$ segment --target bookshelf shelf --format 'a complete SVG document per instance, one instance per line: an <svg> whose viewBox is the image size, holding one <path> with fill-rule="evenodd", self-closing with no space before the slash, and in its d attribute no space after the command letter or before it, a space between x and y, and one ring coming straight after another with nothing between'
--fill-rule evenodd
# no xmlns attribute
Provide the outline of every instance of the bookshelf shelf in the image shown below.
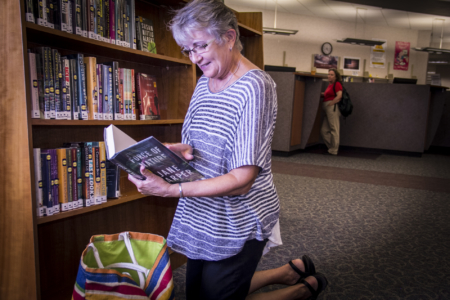
<svg viewBox="0 0 450 300"><path fill-rule="evenodd" d="M254 29L241 23L238 23L239 29L241 36L247 37L254 36L261 36L262 34L262 32Z"/></svg>
<svg viewBox="0 0 450 300"><path fill-rule="evenodd" d="M125 121L103 120L52 120L36 119L32 119L31 124L34 126L108 126L112 124L118 126L122 125L127 126L157 125L162 125L183 124L185 119L179 119L157 120L131 120Z"/></svg>
<svg viewBox="0 0 450 300"><path fill-rule="evenodd" d="M28 38L28 42L32 42L38 44L42 44L51 47L69 50L75 53L80 52L90 55L108 57L114 58L114 60L119 60L164 67L171 66L191 66L192 62L188 59L184 59L174 58L163 55L145 52L103 42L73 34L68 33L58 30L49 28L25 21L26 30Z"/></svg>
<svg viewBox="0 0 450 300"><path fill-rule="evenodd" d="M8 254L0 257L0 265L5 266L0 272L0 276L9 279L10 284L6 284L0 288L0 299L43 299L47 300L70 299L78 268L80 256L91 236L97 234L110 234L126 231L149 232L167 237L178 203L178 199L145 196L139 193L134 185L126 179L126 173L121 171L120 190L123 196L117 199L109 199L106 203L60 213L46 217L36 217L37 208L33 148L50 149L61 148L64 142L85 141L102 141L104 127L113 123L137 141L152 136L163 142L174 143L180 141L182 127L196 84L196 68L189 59L183 57L178 46L166 26L171 17L170 10L186 4L189 0L135 0L135 15L152 20L158 55L115 45L27 22L25 12L27 2L23 0L1 0L0 5L0 27L4 32L0 50L2 69L7 76L0 84L4 95L3 103L14 103L14 110L0 110L0 123L3 129L0 138L5 141L0 160L0 174L5 174L5 180L0 181L3 203L0 238L3 242L0 251ZM99 64L117 60L120 67L156 76L158 83L158 95L161 100L161 120L144 121L48 120L31 119L32 93L29 57L27 51L38 47L48 47L58 50L62 56L79 53L96 57ZM236 12L246 58L259 67L264 68L263 52L262 13L242 13ZM171 252L171 264L174 269L186 262L186 256ZM10 264L19 260L22 264Z"/></svg>
<svg viewBox="0 0 450 300"><path fill-rule="evenodd" d="M84 214L95 211L114 206L122 204L147 197L136 191L131 191L127 193L117 199L110 199L105 203L102 204L79 208L65 212L61 212L57 214L51 216L39 217L37 219L37 223L38 225L47 223L79 215Z"/></svg>

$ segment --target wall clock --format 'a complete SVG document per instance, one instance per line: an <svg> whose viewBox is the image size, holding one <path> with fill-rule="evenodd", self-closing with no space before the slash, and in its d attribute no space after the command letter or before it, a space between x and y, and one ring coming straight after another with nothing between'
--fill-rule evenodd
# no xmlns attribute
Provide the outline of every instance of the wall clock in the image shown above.
<svg viewBox="0 0 450 300"><path fill-rule="evenodd" d="M322 53L325 55L330 55L332 52L333 48L331 44L332 43L326 42L322 44L321 49Z"/></svg>

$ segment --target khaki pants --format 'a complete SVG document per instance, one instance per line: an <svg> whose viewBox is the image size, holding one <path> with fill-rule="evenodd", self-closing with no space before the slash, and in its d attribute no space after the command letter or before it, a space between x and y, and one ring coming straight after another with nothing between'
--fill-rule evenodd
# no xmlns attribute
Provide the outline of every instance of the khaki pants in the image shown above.
<svg viewBox="0 0 450 300"><path fill-rule="evenodd" d="M325 113L321 130L321 134L330 154L337 155L339 146L339 140L340 122L339 118L341 114L336 104L336 110L334 105L328 106L329 102L323 102L322 105L323 110Z"/></svg>

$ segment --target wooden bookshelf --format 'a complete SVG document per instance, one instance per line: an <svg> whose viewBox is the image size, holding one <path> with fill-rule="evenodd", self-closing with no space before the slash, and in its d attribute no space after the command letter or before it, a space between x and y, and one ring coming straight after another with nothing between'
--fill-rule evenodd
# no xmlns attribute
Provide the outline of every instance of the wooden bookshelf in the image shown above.
<svg viewBox="0 0 450 300"><path fill-rule="evenodd" d="M153 20L158 54L152 54L78 36L26 22L23 0L0 0L0 57L0 67L6 76L0 82L2 97L0 104L0 212L0 237L1 241L0 252L4 254L0 256L0 299L40 299L44 300L70 299L78 268L80 256L91 236L97 234L110 234L125 231L149 232L167 237L178 202L177 198L164 198L144 196L126 179L126 174L121 174L121 198L109 200L104 204L81 208L46 217L36 218L33 148L56 148L67 142L103 140L103 129L113 123L135 139L140 140L152 135L162 142L179 142L181 138L181 129L196 83L196 67L180 53L180 49L166 28L169 18L169 8L182 6L186 1L172 0L136 0L136 14ZM38 46L47 46L59 50L62 55L82 53L86 56L96 56L98 63L117 60L120 66L156 76L158 83L158 94L161 99L161 120L143 121L108 121L50 120L32 119L27 50ZM240 31L244 45L244 55L259 67L263 69L262 32L262 13L237 13ZM172 267L176 268L186 261L186 257L170 251Z"/></svg>

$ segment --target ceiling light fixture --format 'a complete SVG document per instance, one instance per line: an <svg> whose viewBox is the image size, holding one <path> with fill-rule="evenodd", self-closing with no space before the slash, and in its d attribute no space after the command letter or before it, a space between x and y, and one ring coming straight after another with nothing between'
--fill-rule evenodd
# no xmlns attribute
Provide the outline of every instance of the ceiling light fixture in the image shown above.
<svg viewBox="0 0 450 300"><path fill-rule="evenodd" d="M367 10L363 8L356 8L355 28L355 38L346 38L341 40L337 40L337 42L350 44L354 45L369 46L374 47L372 46L381 45L385 43L386 42L373 40L360 39L356 38L357 23L358 15L358 11L361 10Z"/></svg>
<svg viewBox="0 0 450 300"><path fill-rule="evenodd" d="M434 19L437 20L442 21L442 26L441 30L440 43L439 48L430 47L426 47L418 48L420 47L412 48L417 51L427 52L431 54L436 53L434 54L450 53L450 49L442 49L443 39L444 31L444 27L445 19ZM433 28L434 22L432 22L432 35L431 39L432 41L433 33ZM431 40L430 43L431 45Z"/></svg>
<svg viewBox="0 0 450 300"><path fill-rule="evenodd" d="M284 29L276 28L277 14L277 0L276 3L275 11L274 24L274 28L264 27L263 28L263 33L269 34L280 35L284 35L288 36L291 35L295 35L298 31L299 30Z"/></svg>

